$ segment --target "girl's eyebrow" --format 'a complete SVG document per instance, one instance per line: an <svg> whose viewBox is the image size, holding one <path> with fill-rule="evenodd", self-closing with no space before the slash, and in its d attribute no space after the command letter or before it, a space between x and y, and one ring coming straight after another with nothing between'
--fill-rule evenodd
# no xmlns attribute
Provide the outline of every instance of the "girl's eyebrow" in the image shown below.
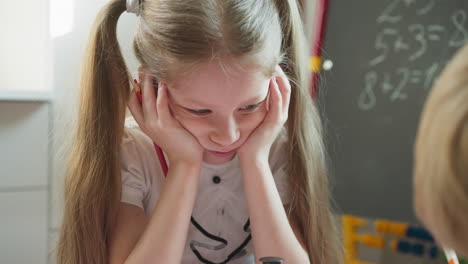
<svg viewBox="0 0 468 264"><path fill-rule="evenodd" d="M241 104L240 105L242 106L252 104L252 103L250 102L254 102L253 104L256 104L264 101L268 97L269 91L263 99L261 98L263 97L258 95L252 98L247 100ZM187 101L194 104L195 105L200 106L204 106L199 109L204 108L205 110L205 106L208 107L207 109L212 106L213 105L208 104L204 104L196 101L196 100L191 99L187 99Z"/></svg>
<svg viewBox="0 0 468 264"><path fill-rule="evenodd" d="M263 102L268 96L268 92L265 97L265 98L262 99L263 96L255 96L255 97L248 100L247 100L241 104L239 105L242 106L254 104L257 104Z"/></svg>

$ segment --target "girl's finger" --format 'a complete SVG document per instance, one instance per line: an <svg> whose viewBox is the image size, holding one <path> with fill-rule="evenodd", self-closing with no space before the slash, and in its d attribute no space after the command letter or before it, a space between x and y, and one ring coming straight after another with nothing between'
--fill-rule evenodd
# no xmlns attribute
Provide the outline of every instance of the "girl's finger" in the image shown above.
<svg viewBox="0 0 468 264"><path fill-rule="evenodd" d="M277 79L276 80L280 89L283 101L283 106L282 104L283 111L287 113L289 107L291 91L291 85L286 75L282 69L280 68L282 67L277 66L277 71L279 72L279 76L275 78Z"/></svg>
<svg viewBox="0 0 468 264"><path fill-rule="evenodd" d="M269 88L266 100L266 108L268 112L269 110L270 100L270 96L271 92ZM270 86L271 84L271 79L270 81Z"/></svg>
<svg viewBox="0 0 468 264"><path fill-rule="evenodd" d="M162 124L170 124L171 120L172 120L168 104L168 97L167 88L166 84L162 83L159 83L158 93L156 103L156 107L158 114L160 120Z"/></svg>
<svg viewBox="0 0 468 264"><path fill-rule="evenodd" d="M269 96L270 98L268 115L270 120L276 120L280 118L282 109L282 100L278 85L275 80L274 76L270 81L270 94Z"/></svg>
<svg viewBox="0 0 468 264"><path fill-rule="evenodd" d="M282 98L282 110L285 112L287 112L289 107L291 92L291 86L289 82L286 78L287 77L279 76L281 77L276 77L276 81L280 91Z"/></svg>
<svg viewBox="0 0 468 264"><path fill-rule="evenodd" d="M149 119L153 118L157 115L156 106L156 99L152 80L152 76L145 71L143 78L142 87L141 86L142 94L142 104L143 112L145 119Z"/></svg>

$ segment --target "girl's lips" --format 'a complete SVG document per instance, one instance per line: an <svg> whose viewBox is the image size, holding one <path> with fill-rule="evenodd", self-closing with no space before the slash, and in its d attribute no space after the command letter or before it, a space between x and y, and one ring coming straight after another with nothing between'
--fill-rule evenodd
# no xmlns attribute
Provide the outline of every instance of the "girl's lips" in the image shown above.
<svg viewBox="0 0 468 264"><path fill-rule="evenodd" d="M216 156L221 157L227 157L232 155L236 153L237 149L233 149L235 150L232 150L228 152L220 152L208 150L208 152L209 152Z"/></svg>

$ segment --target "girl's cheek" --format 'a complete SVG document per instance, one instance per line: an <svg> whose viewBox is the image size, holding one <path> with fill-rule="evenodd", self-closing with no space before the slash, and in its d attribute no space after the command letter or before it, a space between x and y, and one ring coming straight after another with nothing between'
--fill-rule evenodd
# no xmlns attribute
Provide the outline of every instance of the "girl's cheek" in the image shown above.
<svg viewBox="0 0 468 264"><path fill-rule="evenodd" d="M180 122L183 122L188 119L187 116L187 114L177 107L171 107L171 112L173 113L173 117Z"/></svg>
<svg viewBox="0 0 468 264"><path fill-rule="evenodd" d="M267 113L266 109L260 109L254 113L245 115L242 119L241 121L243 125L243 127L245 127L250 130L254 129L262 123L265 118L267 114Z"/></svg>
<svg viewBox="0 0 468 264"><path fill-rule="evenodd" d="M178 113L177 114L177 109L171 104L173 103L169 103L168 105L169 109L170 112L173 117L177 119Z"/></svg>
<svg viewBox="0 0 468 264"><path fill-rule="evenodd" d="M199 120L201 119L196 120L192 118L189 118L185 117L182 115L178 121L182 124L181 125L193 135L198 137L198 136L202 135L205 131L207 126L204 121L205 120Z"/></svg>
<svg viewBox="0 0 468 264"><path fill-rule="evenodd" d="M188 115L181 110L176 107L171 107L171 111L173 116L181 125L183 127L187 130L193 134L193 123L195 122L191 122L191 119L186 116Z"/></svg>
<svg viewBox="0 0 468 264"><path fill-rule="evenodd" d="M261 110L260 108L258 112L257 110L258 114L258 118L260 118L263 122L263 120L266 116L268 112L267 105L266 103L262 105Z"/></svg>

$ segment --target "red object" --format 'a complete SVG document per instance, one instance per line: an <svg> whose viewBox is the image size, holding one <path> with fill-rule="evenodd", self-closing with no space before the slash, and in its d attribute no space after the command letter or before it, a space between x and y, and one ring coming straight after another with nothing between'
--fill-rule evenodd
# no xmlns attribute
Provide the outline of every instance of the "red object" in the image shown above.
<svg viewBox="0 0 468 264"><path fill-rule="evenodd" d="M137 97L140 104L141 106L142 104L142 98L141 91L137 91L136 94Z"/></svg>
<svg viewBox="0 0 468 264"><path fill-rule="evenodd" d="M317 0L315 31L314 42L312 46L311 56L321 58L322 54L322 49L324 40L326 23L327 17L327 13L329 4L329 0ZM313 72L312 75L311 85L311 89L310 93L313 98L316 98L318 89L318 82L319 72Z"/></svg>
<svg viewBox="0 0 468 264"><path fill-rule="evenodd" d="M165 178L167 175L168 170L168 166L162 151L160 147L155 143L153 141L154 146L156 151L162 168L164 173ZM141 106L142 104L142 96L141 91L136 91L136 95L140 104ZM136 84L136 79L135 82Z"/></svg>

